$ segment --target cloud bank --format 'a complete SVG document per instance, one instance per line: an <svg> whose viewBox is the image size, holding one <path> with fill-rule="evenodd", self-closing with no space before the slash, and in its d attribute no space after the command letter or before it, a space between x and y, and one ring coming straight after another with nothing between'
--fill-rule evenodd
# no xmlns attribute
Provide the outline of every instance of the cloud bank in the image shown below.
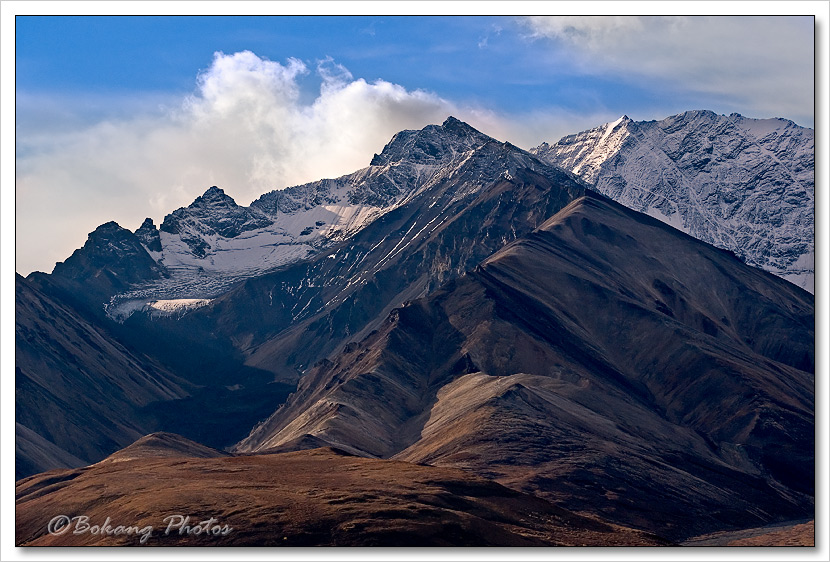
<svg viewBox="0 0 830 562"><path fill-rule="evenodd" d="M52 123L49 110L38 116L30 113L48 105L50 100L18 98L18 107L24 107L30 127L18 128L16 170L16 270L24 276L35 269L50 272L56 261L62 261L85 242L87 233L110 219L133 231L148 216L159 224L165 215L190 203L212 185L218 185L244 206L265 192L328 177L337 177L363 168L400 129L419 129L453 115L497 138L526 148L616 117L607 114L573 115L555 109L510 116L484 109L458 105L424 90L411 91L382 79L369 83L330 59L318 61L314 67L294 58L280 64L245 51L232 54L215 53L211 66L198 75L195 92L172 104L173 109L151 111L131 101L137 117L111 117L83 127L83 117L64 109L54 113L68 122ZM319 81L319 90L308 96L306 81ZM91 101L75 104L88 113Z"/></svg>
<svg viewBox="0 0 830 562"><path fill-rule="evenodd" d="M147 215L158 221L177 207L187 205L210 185L219 185L244 205L264 192L326 177L335 177L364 167L396 131L442 121L455 109L449 102L424 91L407 91L403 87L381 80L371 83L352 77L346 69L330 60L320 61L314 70L295 58L281 64L246 51L230 54L216 53L210 67L198 76L196 90L174 109L127 119L109 119L90 126L46 133L17 134L17 246L27 251L18 251L16 269L24 274L34 269L50 271L55 261L63 260L84 243L87 232L111 219L134 230ZM301 78L311 74L321 81L320 91L311 102L302 102Z"/></svg>
<svg viewBox="0 0 830 562"><path fill-rule="evenodd" d="M635 16L551 16L526 18L522 20L532 37L552 40L561 51L559 55L575 63L583 73L621 77L634 81L648 80L663 91L697 92L710 95L712 99L753 116L794 116L802 126L813 127L814 65L812 17Z"/></svg>

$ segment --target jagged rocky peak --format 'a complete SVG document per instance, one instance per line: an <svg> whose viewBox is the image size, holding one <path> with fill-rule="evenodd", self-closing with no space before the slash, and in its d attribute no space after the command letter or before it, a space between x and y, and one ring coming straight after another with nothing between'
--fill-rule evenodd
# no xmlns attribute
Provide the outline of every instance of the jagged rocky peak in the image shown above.
<svg viewBox="0 0 830 562"><path fill-rule="evenodd" d="M261 228L269 225L274 222L257 209L241 207L219 187L213 185L203 195L198 197L187 207L181 208L166 216L160 228L161 232L184 235L197 233L201 235L217 235L227 238L233 238L244 232Z"/></svg>
<svg viewBox="0 0 830 562"><path fill-rule="evenodd" d="M75 252L73 256L82 253L92 257L109 259L114 258L121 258L142 252L140 242L135 235L114 221L110 221L101 225L88 235L88 238L83 247ZM64 263L70 262L71 257Z"/></svg>
<svg viewBox="0 0 830 562"><path fill-rule="evenodd" d="M528 151L541 159L572 172L590 184L595 183L601 165L612 155L618 152L627 139L636 131L636 123L630 119L626 114L618 119L579 133L566 136L553 144L545 142Z"/></svg>
<svg viewBox="0 0 830 562"><path fill-rule="evenodd" d="M54 276L79 281L96 277L99 272L106 271L112 275L114 286L123 287L136 282L160 278L166 275L165 268L157 263L148 253L137 235L115 223L114 220L101 225L90 233L84 246L76 251L64 262L58 262L53 271Z"/></svg>
<svg viewBox="0 0 830 562"><path fill-rule="evenodd" d="M392 139L384 148L380 155L375 155L371 162L371 166L382 166L405 161L421 164L441 164L448 158L481 146L494 139L450 115L442 125L429 125L420 130L404 130L394 135Z"/></svg>
<svg viewBox="0 0 830 562"><path fill-rule="evenodd" d="M216 186L212 186L207 189L203 195L196 198L190 206L192 208L204 207L205 206L233 208L238 207L234 199L225 193L224 190Z"/></svg>
<svg viewBox="0 0 830 562"><path fill-rule="evenodd" d="M134 233L149 251L158 252L162 252L162 247L159 232L151 218L146 218L139 228Z"/></svg>

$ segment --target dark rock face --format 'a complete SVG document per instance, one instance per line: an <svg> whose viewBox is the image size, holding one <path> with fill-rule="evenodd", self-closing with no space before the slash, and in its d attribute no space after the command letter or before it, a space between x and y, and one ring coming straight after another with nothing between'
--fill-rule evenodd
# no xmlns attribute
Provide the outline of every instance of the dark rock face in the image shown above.
<svg viewBox="0 0 830 562"><path fill-rule="evenodd" d="M237 446L240 451L266 449L313 438L363 454L462 468L556 501L562 505L676 538L730 526L739 527L810 515L813 511L814 377L813 296L782 280L747 266L732 256L601 197L593 194L575 201L528 236L506 246L468 274L399 309L363 341L309 370L292 399Z"/></svg>
<svg viewBox="0 0 830 562"><path fill-rule="evenodd" d="M155 226L151 218L146 218L140 227L135 232L136 236L148 250L155 252L161 252L162 248L159 231Z"/></svg>
<svg viewBox="0 0 830 562"><path fill-rule="evenodd" d="M16 368L16 421L27 430L22 435L28 448L18 454L19 468L28 465L34 471L42 464L38 459L43 451L55 458L56 450L66 452L65 456L56 455L63 462L74 457L87 463L96 461L153 429L140 412L141 408L153 402L182 398L190 386L150 359L125 347L104 326L65 303L43 292L27 280L17 275L16 282L15 354Z"/></svg>
<svg viewBox="0 0 830 562"><path fill-rule="evenodd" d="M105 303L111 295L127 289L135 284L163 278L168 275L166 269L152 258L144 247L140 238L128 230L121 227L116 222L109 222L100 226L90 234L84 246L73 253L66 261L57 263L50 277L53 282L63 287L94 308L99 308L101 303Z"/></svg>
<svg viewBox="0 0 830 562"><path fill-rule="evenodd" d="M57 263L52 273L56 277L83 283L105 278L113 288L126 288L131 284L164 276L166 273L163 267L153 260L142 246L142 240L113 221L100 226L90 234L87 241L81 249L75 251L66 261Z"/></svg>

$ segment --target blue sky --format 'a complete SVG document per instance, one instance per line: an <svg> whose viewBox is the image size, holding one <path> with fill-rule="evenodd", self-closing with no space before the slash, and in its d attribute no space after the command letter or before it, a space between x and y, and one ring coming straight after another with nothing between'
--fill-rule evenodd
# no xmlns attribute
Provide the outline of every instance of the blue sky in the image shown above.
<svg viewBox="0 0 830 562"><path fill-rule="evenodd" d="M561 38L540 36L539 31L518 17L481 17L345 16L311 17L262 16L60 17L17 17L17 63L16 84L17 92L110 95L114 104L103 111L117 109L118 97L134 98L139 95L187 93L193 90L196 72L209 66L214 52L232 53L247 50L276 62L292 57L311 63L329 57L358 77L370 81L381 79L403 86L409 90L425 89L446 98L510 112L553 107L579 112L595 112L599 108L615 113L646 114L697 107L738 109L742 100L729 100L731 92L698 92L688 84L677 84L659 75L645 78L633 68L587 70L573 60L574 47ZM783 53L792 52L800 70L811 70L812 63L802 58L812 47L812 18L770 18L770 26L787 30L775 50ZM741 34L754 32L758 25L746 30L744 17L722 22L724 45L745 41ZM788 99L781 115L808 127L812 125L811 107L794 108ZM312 94L319 85L311 75L303 82ZM761 50L754 61L745 61L747 68L763 63L765 53ZM709 65L717 67L719 60L708 60ZM744 111L756 109L745 102ZM794 36L802 46L791 44Z"/></svg>
<svg viewBox="0 0 830 562"><path fill-rule="evenodd" d="M349 70L356 77L387 80L411 90L425 89L451 99L519 113L527 108L562 107L577 111L595 110L598 103L612 112L646 110L658 103L666 92L652 84L585 73L557 54L549 39L531 36L532 30L515 17L210 17L19 17L17 24L17 90L25 93L55 92L135 97L136 93L188 93L193 89L196 71L207 68L215 51L230 53L247 50L277 62L292 56L309 63L329 57ZM695 102L694 97L677 90L678 104ZM320 85L311 75L303 84L313 93ZM803 26L809 30L813 22L805 21Z"/></svg>
<svg viewBox="0 0 830 562"><path fill-rule="evenodd" d="M24 275L35 269L47 271L84 243L87 233L109 219L134 230L147 215L159 223L167 213L190 202L212 184L220 185L242 205L264 192L324 177L335 177L365 166L397 130L439 123L450 113L497 138L527 148L616 119L625 113L636 120L658 119L690 109L710 109L720 113L738 112L750 117L782 117L813 127L813 17L402 17L398 16L306 17L185 17L17 16L15 23L15 61L17 270Z"/></svg>

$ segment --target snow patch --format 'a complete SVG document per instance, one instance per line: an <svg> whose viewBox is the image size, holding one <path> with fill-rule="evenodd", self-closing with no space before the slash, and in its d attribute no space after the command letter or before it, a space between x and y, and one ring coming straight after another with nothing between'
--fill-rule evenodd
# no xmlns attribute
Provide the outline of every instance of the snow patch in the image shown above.
<svg viewBox="0 0 830 562"><path fill-rule="evenodd" d="M211 302L211 299L171 299L167 300L161 300L151 301L146 304L146 308L168 314L185 312L205 306Z"/></svg>

